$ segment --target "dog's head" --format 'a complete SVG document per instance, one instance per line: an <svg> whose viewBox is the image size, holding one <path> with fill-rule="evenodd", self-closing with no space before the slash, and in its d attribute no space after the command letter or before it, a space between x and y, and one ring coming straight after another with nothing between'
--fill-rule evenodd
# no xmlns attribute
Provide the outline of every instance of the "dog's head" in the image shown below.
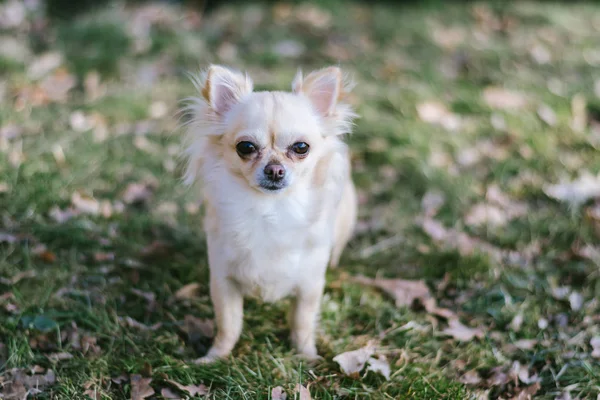
<svg viewBox="0 0 600 400"><path fill-rule="evenodd" d="M243 179L250 187L265 193L279 192L311 176L318 163L328 152L327 142L332 138L349 131L354 114L348 105L340 102L340 97L348 87L343 84L342 74L339 68L332 67L313 72L304 78L298 73L292 84L292 92L253 92L253 83L248 76L220 66L211 66L203 79L197 83L203 98L197 100L192 108L193 114L191 135L209 136L206 140L209 145L194 152L216 151L231 173ZM194 179L196 164L193 151L188 151L190 158L188 177Z"/></svg>

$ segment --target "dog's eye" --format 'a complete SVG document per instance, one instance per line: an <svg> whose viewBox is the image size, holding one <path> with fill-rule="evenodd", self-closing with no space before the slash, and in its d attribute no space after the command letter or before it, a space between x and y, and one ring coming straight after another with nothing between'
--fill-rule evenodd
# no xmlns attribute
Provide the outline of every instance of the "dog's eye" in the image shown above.
<svg viewBox="0 0 600 400"><path fill-rule="evenodd" d="M292 149L296 154L303 155L307 154L309 150L309 146L307 143L303 142L297 142L292 145Z"/></svg>
<svg viewBox="0 0 600 400"><path fill-rule="evenodd" d="M247 141L241 141L243 142L239 142L236 146L236 149L239 155L244 156L249 155L257 151L256 145L251 142Z"/></svg>

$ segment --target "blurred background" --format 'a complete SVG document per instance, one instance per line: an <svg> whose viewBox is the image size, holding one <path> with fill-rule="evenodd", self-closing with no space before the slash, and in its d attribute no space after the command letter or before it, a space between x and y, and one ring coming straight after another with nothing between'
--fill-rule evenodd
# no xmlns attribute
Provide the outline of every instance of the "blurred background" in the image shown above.
<svg viewBox="0 0 600 400"><path fill-rule="evenodd" d="M41 398L174 398L165 389L191 394L168 381L209 387L212 398L268 398L278 385L293 398L296 382L308 387L314 398L543 398L556 399L595 398L600 388L600 174L600 7L598 2L550 1L171 1L5 0L0 2L0 386L5 399L29 392ZM349 99L360 116L349 139L360 200L360 223L339 269L329 272L318 347L325 360L308 368L291 353L284 316L288 302L269 305L248 301L245 332L232 361L204 367L190 363L204 352L212 334L207 265L198 189L182 185L180 99L198 95L187 77L212 63L220 63L249 72L259 90L289 90L295 72L337 64L354 78L356 87ZM363 346L374 340L392 374L365 372L346 377L332 357ZM396 287L411 295L400 301ZM430 297L446 312L430 307Z"/></svg>

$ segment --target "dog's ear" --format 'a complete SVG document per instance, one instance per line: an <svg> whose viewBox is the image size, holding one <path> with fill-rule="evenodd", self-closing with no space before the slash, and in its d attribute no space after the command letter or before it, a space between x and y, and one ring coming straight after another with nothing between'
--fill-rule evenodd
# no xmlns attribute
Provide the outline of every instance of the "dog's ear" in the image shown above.
<svg viewBox="0 0 600 400"><path fill-rule="evenodd" d="M327 117L332 115L336 107L342 88L342 71L337 67L330 67L312 72L304 78L299 70L292 84L292 89L294 93L301 93L308 97L316 111L323 116Z"/></svg>
<svg viewBox="0 0 600 400"><path fill-rule="evenodd" d="M220 115L225 113L244 96L252 92L253 88L253 81L245 74L240 73L218 65L211 65L208 70L201 93L213 111Z"/></svg>

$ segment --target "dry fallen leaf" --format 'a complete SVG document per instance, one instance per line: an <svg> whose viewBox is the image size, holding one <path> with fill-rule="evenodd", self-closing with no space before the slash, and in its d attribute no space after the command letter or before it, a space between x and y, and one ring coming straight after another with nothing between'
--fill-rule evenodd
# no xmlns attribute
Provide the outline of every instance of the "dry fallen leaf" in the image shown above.
<svg viewBox="0 0 600 400"><path fill-rule="evenodd" d="M90 388L86 390L85 390L83 394L89 397L93 400L100 400L102 397L100 393L97 388L93 387L95 388Z"/></svg>
<svg viewBox="0 0 600 400"><path fill-rule="evenodd" d="M427 123L439 125L450 131L455 131L459 129L461 125L461 120L459 116L449 111L443 103L436 101L426 101L428 102L421 103L417 105L417 112L420 119Z"/></svg>
<svg viewBox="0 0 600 400"><path fill-rule="evenodd" d="M162 326L161 322L156 323L150 326L144 324L128 316L127 316L123 318L119 317L119 321L124 323L127 326L131 328L138 329L144 331L154 331L158 329Z"/></svg>
<svg viewBox="0 0 600 400"><path fill-rule="evenodd" d="M591 354L593 358L600 358L600 336L594 336L590 341L590 346L591 344L593 350Z"/></svg>
<svg viewBox="0 0 600 400"><path fill-rule="evenodd" d="M470 328L464 325L457 319L450 319L448 322L449 326L441 332L445 334L449 335L459 341L470 341L476 337L480 339L484 337L484 333L482 329L478 328Z"/></svg>
<svg viewBox="0 0 600 400"><path fill-rule="evenodd" d="M524 350L530 350L532 349L537 345L538 341L534 339L521 339L514 342L514 346L519 349Z"/></svg>
<svg viewBox="0 0 600 400"><path fill-rule="evenodd" d="M209 392L208 388L204 384L196 385L191 384L189 385L183 385L179 383L169 379L165 381L174 386L181 391L186 393L188 395L193 397L197 395L207 395Z"/></svg>
<svg viewBox="0 0 600 400"><path fill-rule="evenodd" d="M422 198L421 205L424 215L428 217L432 217L436 215L439 210L444 204L446 200L444 193L438 190L428 190Z"/></svg>
<svg viewBox="0 0 600 400"><path fill-rule="evenodd" d="M140 375L136 374L130 375L131 389L131 400L142 400L147 398L151 396L155 393L154 389L150 385L152 378L144 378Z"/></svg>
<svg viewBox="0 0 600 400"><path fill-rule="evenodd" d="M71 197L71 201L74 208L78 211L84 214L97 215L100 213L100 203L94 198L85 194L78 192L74 192Z"/></svg>
<svg viewBox="0 0 600 400"><path fill-rule="evenodd" d="M281 386L277 386L277 387L272 388L271 393L271 399L274 400L285 400L287 399L287 395L284 390Z"/></svg>
<svg viewBox="0 0 600 400"><path fill-rule="evenodd" d="M468 371L459 378L459 382L463 383L467 385L477 385L481 382L481 378L476 370L472 370Z"/></svg>
<svg viewBox="0 0 600 400"><path fill-rule="evenodd" d="M448 309L438 307L436 300L432 297L428 287L423 280L414 281L398 279L371 279L360 275L352 278L355 282L380 288L394 298L397 307L412 306L417 299L429 313L444 318L449 319L456 318L455 313Z"/></svg>
<svg viewBox="0 0 600 400"><path fill-rule="evenodd" d="M375 373L378 373L385 377L386 380L390 380L391 370L389 363L384 355L381 355L376 358L373 357L369 358L368 363L367 371L371 371Z"/></svg>
<svg viewBox="0 0 600 400"><path fill-rule="evenodd" d="M415 281L398 279L371 279L360 275L353 278L354 281L362 284L374 286L380 288L394 298L396 307L411 306L415 300L419 300L425 305L425 301L431 298L431 295L429 289L423 280L413 280Z"/></svg>
<svg viewBox="0 0 600 400"><path fill-rule="evenodd" d="M4 372L0 378L1 392L5 399L23 400L27 399L29 394L34 395L42 393L45 388L52 385L56 382L56 376L53 370L48 370L44 375L38 374L29 375L26 369L13 368L13 369ZM7 378L5 381L2 381L3 376Z"/></svg>
<svg viewBox="0 0 600 400"><path fill-rule="evenodd" d="M505 370L500 366L492 368L491 375L486 381L487 386L502 386L506 384L511 381L511 377L505 372Z"/></svg>
<svg viewBox="0 0 600 400"><path fill-rule="evenodd" d="M574 291L569 295L569 302L572 310L574 311L578 311L582 308L584 300L583 296L579 293Z"/></svg>
<svg viewBox="0 0 600 400"><path fill-rule="evenodd" d="M580 93L575 95L572 99L571 104L572 117L571 124L571 128L576 132L583 132L586 127L588 122L587 107L587 102L585 96Z"/></svg>
<svg viewBox="0 0 600 400"><path fill-rule="evenodd" d="M168 388L163 388L161 391L161 396L167 399L173 399L180 400L181 398L182 397L170 389Z"/></svg>
<svg viewBox="0 0 600 400"><path fill-rule="evenodd" d="M543 104L538 107L537 112L538 117L545 123L549 126L554 127L557 123L557 117L555 113L551 107L545 104Z"/></svg>
<svg viewBox="0 0 600 400"><path fill-rule="evenodd" d="M524 365L521 365L520 361L516 361L512 363L510 374L513 378L517 379L523 383L528 385L534 383L539 382L540 378L535 374L531 375L528 367Z"/></svg>
<svg viewBox="0 0 600 400"><path fill-rule="evenodd" d="M122 200L127 204L132 204L143 203L149 200L153 193L154 189L154 185L147 183L130 183L126 188L122 196Z"/></svg>
<svg viewBox="0 0 600 400"><path fill-rule="evenodd" d="M200 284L198 283L190 283L180 288L174 295L176 299L181 300L186 299L190 299L197 296L197 293L200 288Z"/></svg>
<svg viewBox="0 0 600 400"><path fill-rule="evenodd" d="M595 176L586 171L580 173L579 178L571 182L565 182L553 185L549 185L544 188L545 193L550 197L577 206L593 198L600 198L600 174Z"/></svg>
<svg viewBox="0 0 600 400"><path fill-rule="evenodd" d="M33 278L37 276L37 274L35 270L26 270L20 272L16 274L11 278L8 278L0 277L0 283L4 284L8 286L14 285L18 283L20 281L24 279L28 279Z"/></svg>
<svg viewBox="0 0 600 400"><path fill-rule="evenodd" d="M521 93L498 87L487 87L483 92L483 97L485 102L490 108L502 110L515 110L520 109L527 104L527 98Z"/></svg>
<svg viewBox="0 0 600 400"><path fill-rule="evenodd" d="M342 353L334 357L333 360L339 364L342 371L345 375L357 378L367 362L375 353L375 347L372 343L368 343L366 346L356 350Z"/></svg>
<svg viewBox="0 0 600 400"><path fill-rule="evenodd" d="M535 394L538 392L541 387L541 383L537 382L536 383L525 388L521 391L520 391L518 395L513 398L516 400L529 400L533 399Z"/></svg>
<svg viewBox="0 0 600 400"><path fill-rule="evenodd" d="M516 332L519 332L523 323L524 318L522 313L518 313L512 320L509 326L510 326L510 329Z"/></svg>
<svg viewBox="0 0 600 400"><path fill-rule="evenodd" d="M67 352L58 352L60 353L56 353L50 354L47 356L50 361L55 362L66 360L73 358L73 355Z"/></svg>
<svg viewBox="0 0 600 400"><path fill-rule="evenodd" d="M310 392L307 388L300 384L297 384L295 388L295 393L299 395L298 400L310 400L312 399L310 393Z"/></svg>
<svg viewBox="0 0 600 400"><path fill-rule="evenodd" d="M184 320L184 325L182 329L188 336L189 342L195 342L202 338L212 338L214 335L214 324L213 320L209 319L202 319L195 317L191 315L185 315Z"/></svg>
<svg viewBox="0 0 600 400"><path fill-rule="evenodd" d="M503 257L501 249L479 239L472 237L467 234L456 229L447 228L440 222L431 218L424 218L421 224L423 231L429 235L434 241L439 242L446 247L452 249L456 249L461 255L466 256L474 254L476 251L484 253L494 260L499 260Z"/></svg>

